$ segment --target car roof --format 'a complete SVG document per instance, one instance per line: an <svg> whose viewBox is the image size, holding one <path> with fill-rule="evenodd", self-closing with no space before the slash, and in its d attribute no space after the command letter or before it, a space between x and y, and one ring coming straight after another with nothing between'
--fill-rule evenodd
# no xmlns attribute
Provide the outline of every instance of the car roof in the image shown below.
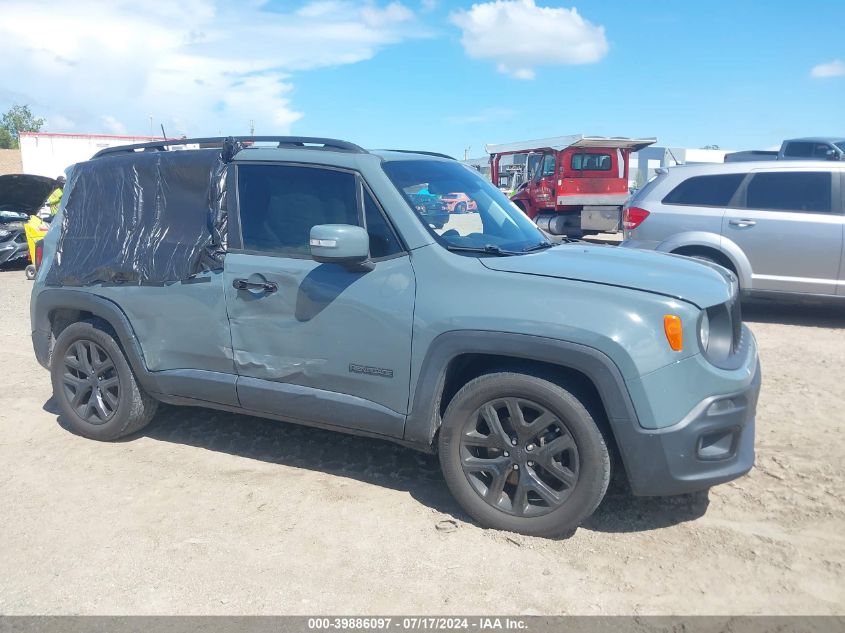
<svg viewBox="0 0 845 633"><path fill-rule="evenodd" d="M432 152L408 150L385 150L377 149L375 150L369 150L370 153L377 156L386 162L394 161L415 160L427 160L450 161L456 160L448 155Z"/></svg>
<svg viewBox="0 0 845 633"><path fill-rule="evenodd" d="M319 151L327 154L366 155L374 155L384 161L403 160L436 159L454 161L453 157L437 152L418 150L388 149L368 151L359 146L344 140L319 137L280 136L232 136L226 137L163 139L149 142L104 148L96 153L91 159L98 159L106 156L142 154L175 149L183 149L191 152L203 149L221 148L226 162L234 156L238 159L249 159L259 155L266 160L273 160L275 156L304 156L303 152L311 152Z"/></svg>
<svg viewBox="0 0 845 633"><path fill-rule="evenodd" d="M454 163L454 159L426 153L401 151L397 150L377 150L361 152L354 152L326 150L317 150L309 148L275 147L253 147L241 149L233 158L234 162L243 163L253 162L276 163L282 163L289 162L294 163L335 166L340 168L355 169L362 169L366 165L372 166L384 162L392 162L417 160L434 161Z"/></svg>
<svg viewBox="0 0 845 633"><path fill-rule="evenodd" d="M837 143L845 141L845 137L803 137L799 138L788 139L784 141L785 143L792 142L803 142L826 143Z"/></svg>
<svg viewBox="0 0 845 633"><path fill-rule="evenodd" d="M835 161L819 160L770 160L768 161L746 161L723 163L701 163L677 165L661 169L668 169L669 174L686 177L694 175L706 175L723 173L727 174L734 173L745 173L750 171L771 170L779 171L790 170L845 170L845 163Z"/></svg>

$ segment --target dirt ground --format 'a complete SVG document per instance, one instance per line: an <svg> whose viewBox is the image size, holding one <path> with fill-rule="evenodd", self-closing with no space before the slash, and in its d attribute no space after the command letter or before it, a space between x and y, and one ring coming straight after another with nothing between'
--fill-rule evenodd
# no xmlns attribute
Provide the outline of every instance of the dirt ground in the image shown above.
<svg viewBox="0 0 845 633"><path fill-rule="evenodd" d="M470 522L451 499L433 458L383 442L202 409L166 407L142 434L117 443L96 443L71 434L58 422L47 373L37 365L31 349L28 305L31 285L20 270L0 271L0 578L0 613L7 614L728 614L832 614L845 612L845 457L843 375L845 309L745 306L746 317L759 340L764 376L758 419L758 464L749 476L701 495L663 499L633 499L617 493L608 497L593 518L567 540L546 540L481 529Z"/></svg>

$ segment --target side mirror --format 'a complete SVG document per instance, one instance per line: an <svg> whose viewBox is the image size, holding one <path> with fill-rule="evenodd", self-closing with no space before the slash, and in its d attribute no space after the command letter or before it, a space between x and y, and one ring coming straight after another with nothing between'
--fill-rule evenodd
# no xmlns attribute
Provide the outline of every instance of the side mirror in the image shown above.
<svg viewBox="0 0 845 633"><path fill-rule="evenodd" d="M840 160L840 157L837 151L831 148L826 151L826 159L828 160L832 160L836 161Z"/></svg>
<svg viewBox="0 0 845 633"><path fill-rule="evenodd" d="M310 232L310 250L312 258L317 262L339 264L352 270L371 270L374 266L369 260L369 235L363 227L341 224L326 224L313 226Z"/></svg>

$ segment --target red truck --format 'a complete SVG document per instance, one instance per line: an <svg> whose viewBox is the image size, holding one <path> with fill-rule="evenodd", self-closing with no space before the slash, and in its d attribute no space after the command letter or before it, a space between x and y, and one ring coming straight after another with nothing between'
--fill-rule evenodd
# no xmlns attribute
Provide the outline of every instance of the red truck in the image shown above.
<svg viewBox="0 0 845 633"><path fill-rule="evenodd" d="M576 236L606 232L614 232L620 229L622 207L629 195L629 162L630 154L656 142L656 138L631 138L573 135L546 139L485 146L490 156L491 178L494 183L511 191L511 199L544 230L552 234Z"/></svg>

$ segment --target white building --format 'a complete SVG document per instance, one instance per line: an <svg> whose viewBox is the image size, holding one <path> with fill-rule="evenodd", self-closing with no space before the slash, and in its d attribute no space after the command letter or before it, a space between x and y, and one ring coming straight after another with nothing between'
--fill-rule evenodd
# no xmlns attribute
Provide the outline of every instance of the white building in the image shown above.
<svg viewBox="0 0 845 633"><path fill-rule="evenodd" d="M88 160L97 152L104 148L122 145L162 140L162 137L138 136L124 136L89 134L74 134L21 132L19 136L22 167L23 173L40 175L54 178L64 173L65 169L75 163Z"/></svg>
<svg viewBox="0 0 845 633"><path fill-rule="evenodd" d="M642 187L654 174L655 169L662 167L669 167L682 164L717 163L724 163L724 155L734 150L682 148L674 148L658 146L651 146L643 149L631 156L629 167L629 179L634 187Z"/></svg>

